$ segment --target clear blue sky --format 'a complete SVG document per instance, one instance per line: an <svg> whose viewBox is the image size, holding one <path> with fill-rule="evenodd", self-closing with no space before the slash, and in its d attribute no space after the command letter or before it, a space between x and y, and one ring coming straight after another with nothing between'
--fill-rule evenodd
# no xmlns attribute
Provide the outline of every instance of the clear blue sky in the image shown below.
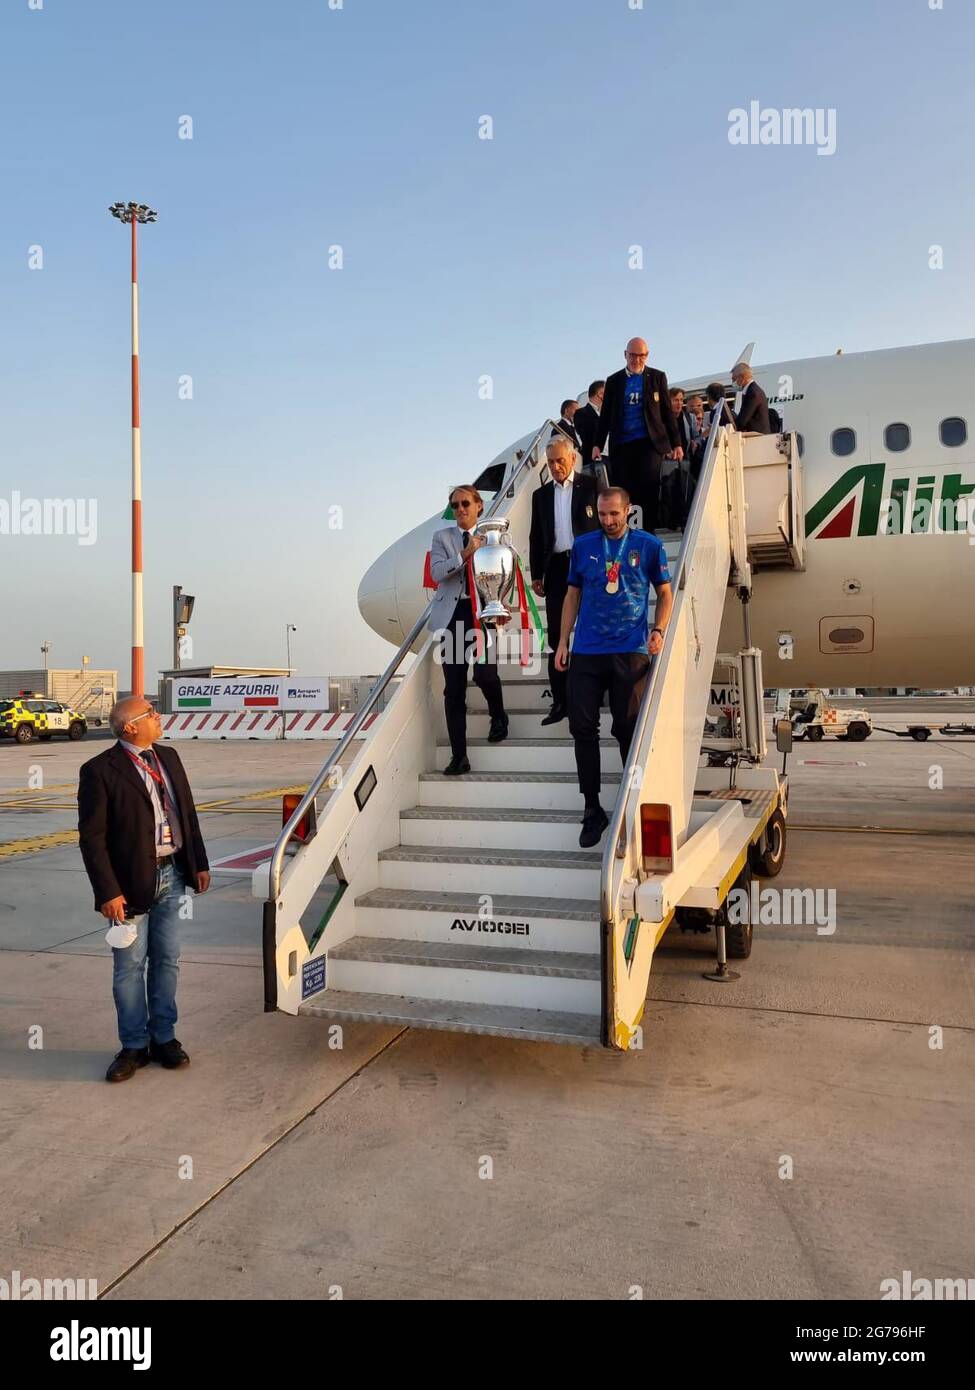
<svg viewBox="0 0 975 1390"><path fill-rule="evenodd" d="M53 0L4 0L0 22L0 151L4 212L0 227L0 496L96 497L99 542L0 536L0 668L38 664L41 639L53 641L52 665L118 665L128 685L129 320L126 232L106 212L115 199L151 202L160 221L143 232L141 266L147 674L170 662L169 607L173 582L196 594L195 660L283 665L285 622L297 623L294 663L309 676L375 671L391 651L359 619L354 591L365 568L388 543L441 506L445 492L589 382L619 367L625 338L639 332L672 379L726 367L750 338L757 362L972 335L974 189L969 175L975 7L967 0L833 0L688 0L631 11L626 0L349 0L336 12L323 0ZM768 107L836 107L838 151L728 144L728 112L755 99ZM645 270L626 268L630 244L645 246ZM944 245L945 270L928 269L930 244ZM494 376L494 400L477 399L480 375ZM327 269L331 243L344 247L344 270ZM29 246L43 246L44 270L27 270ZM478 117L493 117L494 141L477 139ZM193 375L194 400L177 399L180 375ZM193 117L193 140L177 139L182 115ZM344 508L344 528L328 529L331 506Z"/></svg>

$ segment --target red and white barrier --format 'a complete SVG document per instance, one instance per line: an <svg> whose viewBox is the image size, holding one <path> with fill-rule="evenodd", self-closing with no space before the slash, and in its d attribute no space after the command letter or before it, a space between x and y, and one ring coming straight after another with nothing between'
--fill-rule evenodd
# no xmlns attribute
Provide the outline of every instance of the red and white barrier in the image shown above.
<svg viewBox="0 0 975 1390"><path fill-rule="evenodd" d="M173 740L184 739L337 740L346 732L355 717L351 712L331 713L327 711L274 711L249 709L234 711L183 711L162 716L163 738ZM381 714L373 713L366 720L356 737L364 737Z"/></svg>

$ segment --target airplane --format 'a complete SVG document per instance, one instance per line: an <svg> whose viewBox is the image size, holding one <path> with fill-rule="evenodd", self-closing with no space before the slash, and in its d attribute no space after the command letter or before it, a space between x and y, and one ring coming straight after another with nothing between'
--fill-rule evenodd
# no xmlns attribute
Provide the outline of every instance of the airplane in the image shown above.
<svg viewBox="0 0 975 1390"><path fill-rule="evenodd" d="M801 464L805 543L802 573L757 568L750 608L752 642L766 653L766 684L794 687L949 687L971 684L975 670L975 411L965 403L975 372L975 339L771 363L753 368L755 377L783 418L783 430L796 433ZM451 522L440 514L420 523L378 557L363 577L358 592L359 611L373 630L397 646L403 641L431 598L423 586L424 560L434 531ZM500 452L474 481L486 499L505 488L534 431ZM740 638L737 605L727 604L721 649L736 650ZM729 370L675 382L690 394L717 380L734 396ZM528 536L512 532L509 540L527 558ZM750 361L751 343L736 361Z"/></svg>

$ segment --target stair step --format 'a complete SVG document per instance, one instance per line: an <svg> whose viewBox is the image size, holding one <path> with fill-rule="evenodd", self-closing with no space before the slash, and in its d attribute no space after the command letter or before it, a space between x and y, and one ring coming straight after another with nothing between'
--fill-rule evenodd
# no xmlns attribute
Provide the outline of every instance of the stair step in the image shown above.
<svg viewBox="0 0 975 1390"><path fill-rule="evenodd" d="M447 777L441 771L421 773L419 793L424 803L441 807L464 806L474 799L483 807L496 809L541 808L581 811L582 801L576 773L552 770L539 772L505 770L469 773L459 777ZM604 770L602 776L604 807L608 812L618 797L622 773Z"/></svg>
<svg viewBox="0 0 975 1390"><path fill-rule="evenodd" d="M481 906L480 897L472 894L379 888L355 898L356 907L375 908L387 911L423 911L431 913L456 913L470 918L478 915ZM599 918L598 901L583 898L533 897L497 894L492 897L496 918L510 918L518 914L531 918L548 918L598 924Z"/></svg>
<svg viewBox="0 0 975 1390"><path fill-rule="evenodd" d="M531 737L509 737L502 741L504 748L515 750L525 747L547 749L554 743L560 745L569 750L574 750L574 740L563 733L560 737L552 739L541 736ZM468 738L468 747L500 747L502 744L492 744L486 737ZM601 737L599 742L602 747L614 748L618 746L615 739L608 737ZM450 744L445 740L438 740L438 747L449 752Z"/></svg>
<svg viewBox="0 0 975 1390"><path fill-rule="evenodd" d="M338 961L359 961L415 965L433 968L451 968L576 979L600 980L600 957L594 941L594 951L587 953L523 949L464 940L439 943L357 935L330 951L328 957L330 968Z"/></svg>
<svg viewBox="0 0 975 1390"><path fill-rule="evenodd" d="M510 823L532 822L581 824L581 811L559 810L536 808L515 809L509 808L489 808L481 806L455 807L441 807L425 805L419 805L400 812L400 818L410 820L436 819L445 821L456 820L475 820Z"/></svg>
<svg viewBox="0 0 975 1390"><path fill-rule="evenodd" d="M570 737L546 737L524 738L510 737L500 743L492 744L485 739L473 738L468 740L468 758L475 772L488 772L507 770L533 772L572 772L575 767L574 743ZM611 764L614 771L620 770L619 752L615 739L601 738L600 745L607 752L606 762ZM451 756L448 742L438 740L438 755L444 767Z"/></svg>
<svg viewBox="0 0 975 1390"><path fill-rule="evenodd" d="M323 1018L515 1038L530 1041L545 1041L579 1046L601 1044L599 1016L496 1005L474 1005L460 1001L441 1001L415 997L401 997L372 993L359 993L329 989L299 1007L300 1014Z"/></svg>
<svg viewBox="0 0 975 1390"><path fill-rule="evenodd" d="M570 737L568 719L543 727L541 722L551 707L550 701L543 710L517 710L505 708L509 723L509 742L515 742L560 739L565 740ZM469 744L485 743L490 729L490 717L485 708L469 708L466 723ZM608 735L611 722L611 714L607 707L601 710L602 731ZM446 739L446 726L442 711L439 718L438 739Z"/></svg>
<svg viewBox="0 0 975 1390"><path fill-rule="evenodd" d="M327 953L326 976L328 989L472 1004L483 1004L597 1015L600 1009L600 956L593 952L550 951L490 944L483 940L470 939L436 942L362 935L335 946Z"/></svg>
<svg viewBox="0 0 975 1390"><path fill-rule="evenodd" d="M597 899L520 896L501 893L485 896L460 891L442 892L428 890L379 888L355 898L357 934L376 937L439 943L461 941L500 945L518 951L533 950L590 954L599 949L599 907Z"/></svg>
<svg viewBox="0 0 975 1390"><path fill-rule="evenodd" d="M511 770L501 771L472 772L461 777L447 776L441 771L421 772L418 777L421 782L446 783L455 786L464 786L472 783L525 785L536 786L549 784L578 786L576 772L528 772ZM621 773L603 774L603 783L614 783L618 785L621 781Z"/></svg>
<svg viewBox="0 0 975 1390"><path fill-rule="evenodd" d="M577 848L582 818L582 798L576 793L574 808L559 809L468 806L418 806L400 812L400 845L433 846L447 844L487 849L505 849L516 839L519 847L528 850L553 850L570 851Z"/></svg>
<svg viewBox="0 0 975 1390"><path fill-rule="evenodd" d="M431 847L408 845L381 850L378 855L380 887L449 891L453 889L487 895L502 891L509 894L525 893L534 896L544 896L558 885L566 887L566 874L571 874L572 896L597 898L600 890L601 850L518 850L514 848L482 850L466 846L450 845Z"/></svg>

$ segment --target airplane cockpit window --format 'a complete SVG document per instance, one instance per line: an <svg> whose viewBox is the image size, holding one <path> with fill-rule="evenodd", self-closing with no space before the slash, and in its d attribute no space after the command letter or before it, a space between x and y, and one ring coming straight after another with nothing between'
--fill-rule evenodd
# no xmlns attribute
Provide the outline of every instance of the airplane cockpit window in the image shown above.
<svg viewBox="0 0 975 1390"><path fill-rule="evenodd" d="M842 427L833 431L831 438L831 447L834 454L841 457L848 456L855 451L857 443L856 433L852 428Z"/></svg>
<svg viewBox="0 0 975 1390"><path fill-rule="evenodd" d="M967 443L967 425L965 420L959 417L949 417L941 421L939 429L940 441L944 447L959 447Z"/></svg>
<svg viewBox="0 0 975 1390"><path fill-rule="evenodd" d="M911 434L909 426L901 422L889 424L885 429L884 434L885 447L891 452L902 452L910 446Z"/></svg>
<svg viewBox="0 0 975 1390"><path fill-rule="evenodd" d="M483 493L496 493L502 488L506 470L506 462L501 462L487 467L475 481L474 486Z"/></svg>

